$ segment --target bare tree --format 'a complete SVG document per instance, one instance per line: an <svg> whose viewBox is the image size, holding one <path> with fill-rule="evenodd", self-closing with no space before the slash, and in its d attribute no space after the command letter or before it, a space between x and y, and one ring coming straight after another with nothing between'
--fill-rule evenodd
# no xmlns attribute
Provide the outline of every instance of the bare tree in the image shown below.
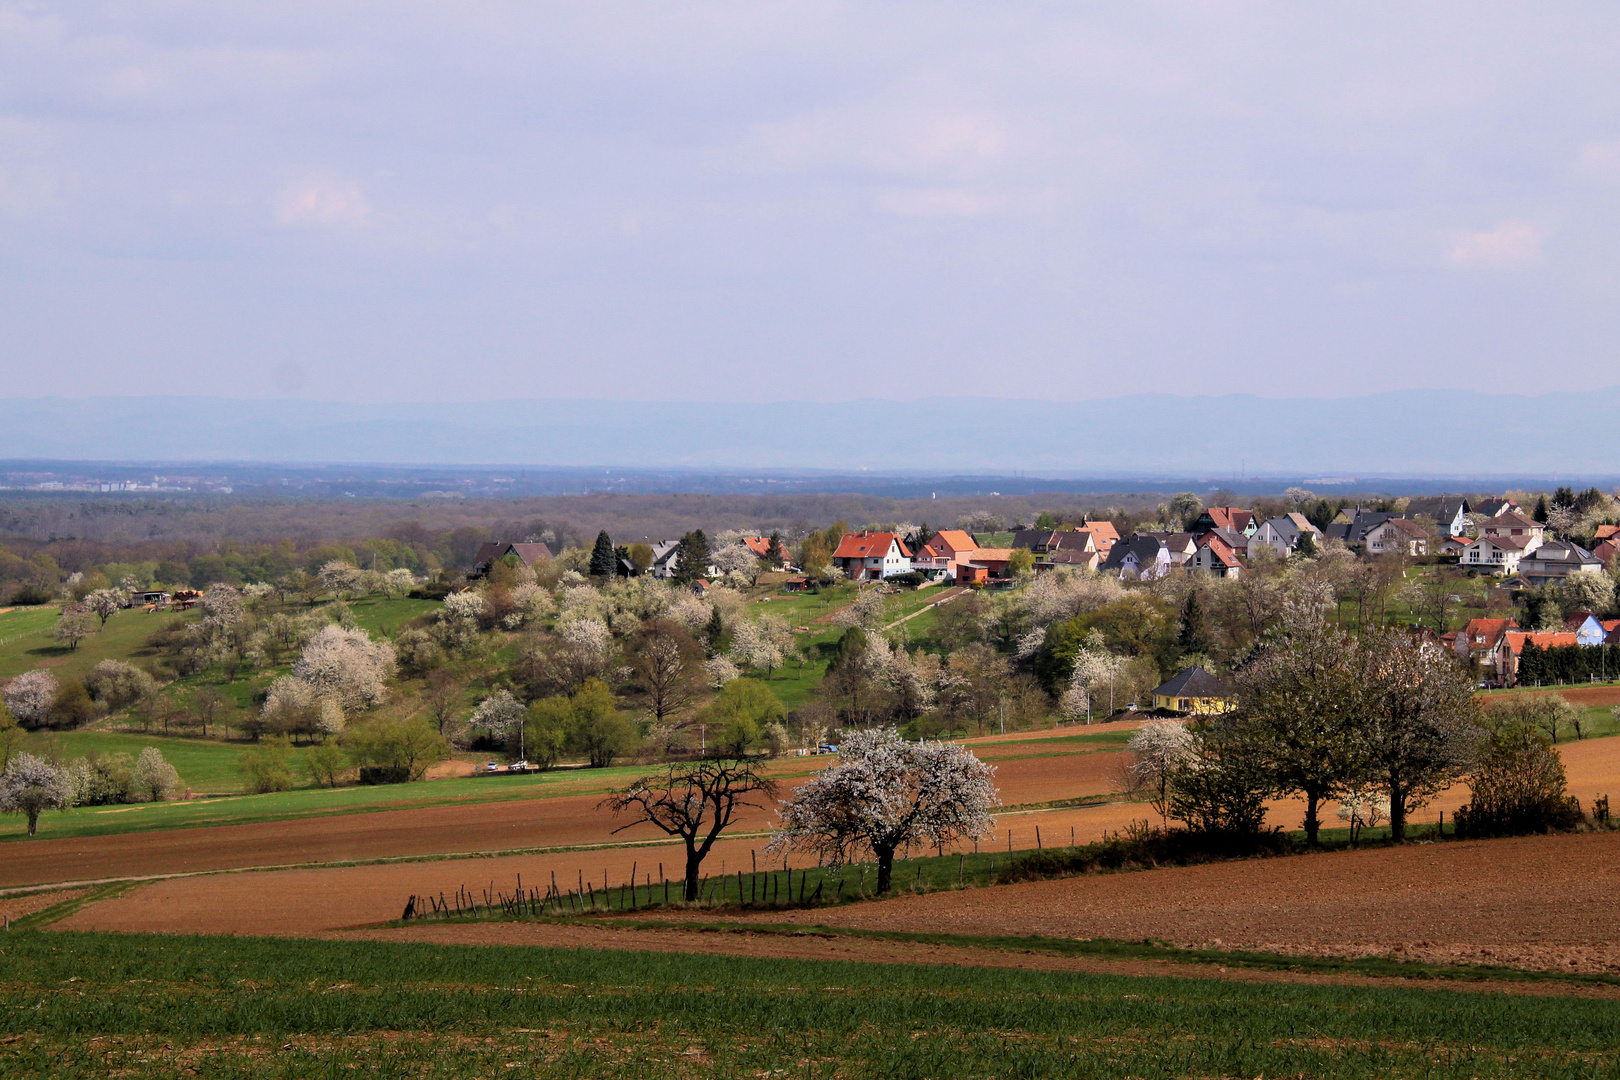
<svg viewBox="0 0 1620 1080"><path fill-rule="evenodd" d="M719 759L669 765L662 773L638 778L624 790L602 801L598 807L611 810L616 817L629 812L634 819L614 830L615 834L645 821L684 842L686 853L683 898L690 903L698 899L701 864L723 831L733 823L741 806L764 806L753 797L775 798L776 782L756 772L748 762Z"/></svg>
<svg viewBox="0 0 1620 1080"><path fill-rule="evenodd" d="M655 724L662 724L672 715L680 711L692 700L702 668L702 650L694 638L679 624L667 619L656 619L643 624L633 637L626 654L638 685L646 696L647 708Z"/></svg>

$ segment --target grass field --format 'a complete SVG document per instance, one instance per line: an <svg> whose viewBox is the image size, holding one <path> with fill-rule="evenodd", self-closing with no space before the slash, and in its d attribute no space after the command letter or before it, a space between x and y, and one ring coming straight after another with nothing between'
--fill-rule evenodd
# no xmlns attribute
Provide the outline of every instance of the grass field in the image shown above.
<svg viewBox="0 0 1620 1080"><path fill-rule="evenodd" d="M234 793L243 791L243 778L237 767L240 756L251 744L155 735L121 733L89 728L80 731L32 733L25 740L24 749L57 757L70 758L96 754L126 753L133 759L146 747L156 747L178 771L185 786L199 794ZM308 751L308 747L293 747L292 754L295 766Z"/></svg>
<svg viewBox="0 0 1620 1080"><path fill-rule="evenodd" d="M77 648L71 650L57 642L51 634L59 618L59 610L54 604L39 607L17 608L0 615L0 679L10 678L44 664L58 675L83 676L102 659L124 659L145 654L145 638L174 615L149 615L137 609L120 611L109 619L104 628L84 639ZM192 611L180 616L189 619L197 617Z"/></svg>
<svg viewBox="0 0 1620 1080"><path fill-rule="evenodd" d="M1608 1001L1377 987L1326 986L694 955L410 944L17 932L0 939L0 1070L10 1075L303 1077L353 1074L450 1078L525 1075L604 1078L662 1076L927 1077L1595 1077L1615 1075L1620 1058L1620 1012Z"/></svg>

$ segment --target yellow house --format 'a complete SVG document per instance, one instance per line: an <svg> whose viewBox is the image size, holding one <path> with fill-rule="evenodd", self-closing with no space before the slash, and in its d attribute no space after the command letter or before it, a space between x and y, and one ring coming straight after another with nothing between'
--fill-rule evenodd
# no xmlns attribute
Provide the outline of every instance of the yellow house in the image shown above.
<svg viewBox="0 0 1620 1080"><path fill-rule="evenodd" d="M1195 715L1214 715L1232 711L1237 706L1228 682L1209 673L1197 665L1184 670L1152 691L1153 709Z"/></svg>

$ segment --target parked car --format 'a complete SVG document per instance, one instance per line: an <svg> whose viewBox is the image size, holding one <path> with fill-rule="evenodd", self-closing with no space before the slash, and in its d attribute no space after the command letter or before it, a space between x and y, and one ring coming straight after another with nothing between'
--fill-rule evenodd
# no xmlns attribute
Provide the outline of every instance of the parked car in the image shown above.
<svg viewBox="0 0 1620 1080"><path fill-rule="evenodd" d="M500 767L499 763L491 761L484 766L484 770L491 773L499 771Z"/></svg>
<svg viewBox="0 0 1620 1080"><path fill-rule="evenodd" d="M526 760L520 760L513 763L509 766L509 771L526 771L530 766Z"/></svg>
<svg viewBox="0 0 1620 1080"><path fill-rule="evenodd" d="M823 744L817 747L816 753L821 754L836 754L839 748L833 744Z"/></svg>

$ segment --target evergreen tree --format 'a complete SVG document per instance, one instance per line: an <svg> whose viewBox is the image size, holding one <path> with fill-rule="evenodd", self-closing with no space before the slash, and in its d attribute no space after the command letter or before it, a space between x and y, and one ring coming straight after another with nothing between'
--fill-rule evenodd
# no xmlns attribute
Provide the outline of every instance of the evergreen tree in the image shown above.
<svg viewBox="0 0 1620 1080"><path fill-rule="evenodd" d="M1576 496L1572 489L1566 486L1562 486L1556 489L1552 501L1552 506L1559 509L1570 509L1576 505Z"/></svg>
<svg viewBox="0 0 1620 1080"><path fill-rule="evenodd" d="M1549 509L1546 497L1544 495L1539 497L1533 512L1533 518L1536 522L1544 524L1548 521L1549 515Z"/></svg>
<svg viewBox="0 0 1620 1080"><path fill-rule="evenodd" d="M592 550L589 567L590 576L600 578L614 577L617 567L617 560L612 542L608 533L604 530L599 532Z"/></svg>
<svg viewBox="0 0 1620 1080"><path fill-rule="evenodd" d="M724 633L724 624L720 612L717 607L711 610L711 615L705 627L705 635L710 655L717 653L719 648L721 639Z"/></svg>
<svg viewBox="0 0 1620 1080"><path fill-rule="evenodd" d="M625 545L615 545L614 550L616 572L622 576L629 577L632 563L630 549Z"/></svg>
<svg viewBox="0 0 1620 1080"><path fill-rule="evenodd" d="M1307 531L1302 531L1296 543L1294 550L1299 556L1310 558L1316 557L1319 553L1319 549L1313 534Z"/></svg>
<svg viewBox="0 0 1620 1080"><path fill-rule="evenodd" d="M781 541L780 532L774 531L770 535L766 558L774 566L779 568L787 562L787 553Z"/></svg>
<svg viewBox="0 0 1620 1080"><path fill-rule="evenodd" d="M1177 639L1178 649L1183 653L1207 653L1208 647L1203 614L1199 600L1198 590L1194 589L1189 591L1181 616Z"/></svg>
<svg viewBox="0 0 1620 1080"><path fill-rule="evenodd" d="M679 584L690 584L706 575L710 559L710 547L704 531L700 529L684 534L679 543L675 558L676 564L672 579Z"/></svg>

